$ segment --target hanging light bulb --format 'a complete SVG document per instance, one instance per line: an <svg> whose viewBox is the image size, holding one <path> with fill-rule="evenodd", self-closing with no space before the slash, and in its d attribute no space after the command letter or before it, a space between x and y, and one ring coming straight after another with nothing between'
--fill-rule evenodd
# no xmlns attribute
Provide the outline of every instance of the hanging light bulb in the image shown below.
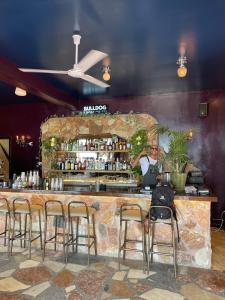
<svg viewBox="0 0 225 300"><path fill-rule="evenodd" d="M187 60L186 56L182 55L178 58L177 63L179 66L177 70L177 73L178 77L182 78L186 76L187 74L187 68L185 66L186 62L187 64Z"/></svg>
<svg viewBox="0 0 225 300"><path fill-rule="evenodd" d="M109 65L104 65L103 68L103 76L102 76L104 81L109 81L111 77L110 74L110 70L111 72Z"/></svg>
<svg viewBox="0 0 225 300"><path fill-rule="evenodd" d="M178 77L180 77L181 78L186 76L187 74L187 68L185 66L181 66L177 69L177 73Z"/></svg>

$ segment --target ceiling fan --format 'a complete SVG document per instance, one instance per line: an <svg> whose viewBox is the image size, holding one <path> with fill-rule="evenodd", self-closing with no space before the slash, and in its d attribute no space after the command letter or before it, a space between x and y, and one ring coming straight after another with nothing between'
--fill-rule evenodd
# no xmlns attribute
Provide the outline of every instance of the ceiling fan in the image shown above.
<svg viewBox="0 0 225 300"><path fill-rule="evenodd" d="M88 52L86 56L84 56L78 63L78 47L80 43L81 36L79 34L75 34L72 36L75 47L75 64L74 64L72 69L66 70L54 70L36 69L20 68L18 69L24 72L39 73L64 74L66 74L70 76L75 78L79 78L101 87L104 88L111 86L85 73L86 71L103 59L108 56L106 53L96 50L92 50Z"/></svg>

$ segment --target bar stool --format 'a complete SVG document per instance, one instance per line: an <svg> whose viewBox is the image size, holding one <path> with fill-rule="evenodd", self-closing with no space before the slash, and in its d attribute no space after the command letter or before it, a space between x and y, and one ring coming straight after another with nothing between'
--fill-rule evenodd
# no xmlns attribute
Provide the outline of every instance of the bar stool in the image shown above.
<svg viewBox="0 0 225 300"><path fill-rule="evenodd" d="M66 218L67 208L65 205L63 205L61 201L55 200L49 200L45 202L44 209L44 230L43 251L43 260L44 262L46 247L46 243L50 243L54 244L54 249L56 252L56 245L59 244L63 246L63 254L65 261L66 262L67 262L66 251L66 247L67 243L66 238L66 232L67 222ZM50 217L54 217L55 219L55 230L54 235L47 238L48 226L48 218ZM62 220L62 232L58 231L59 224L61 228L60 220L61 222ZM58 240L58 236L59 237L63 238L60 240Z"/></svg>
<svg viewBox="0 0 225 300"><path fill-rule="evenodd" d="M4 214L5 219L4 224L4 231L0 233L0 238L3 239L4 239L4 245L5 247L7 243L8 248L7 252L8 256L10 252L10 242L11 224L11 211L9 201L5 198L0 198L0 213Z"/></svg>
<svg viewBox="0 0 225 300"><path fill-rule="evenodd" d="M167 206L151 206L149 210L149 217L148 222L149 220L148 241L148 252L147 250L148 256L148 271L149 273L150 264L150 260L152 264L153 262L153 255L156 254L160 255L171 256L173 257L174 273L175 279L176 277L177 272L176 261L176 243L174 226L174 222L175 220L173 216L173 212L171 208ZM167 242L163 241L157 242L155 239L155 225L158 224L162 224L166 226L170 226L171 228L171 242ZM171 216L167 219L162 219L158 218L154 221L151 217L151 213L153 213L154 209L158 209L156 208L164 209L168 210L168 215ZM172 253L170 252L160 252L159 250L155 251L154 250L154 246L166 246L173 249Z"/></svg>
<svg viewBox="0 0 225 300"><path fill-rule="evenodd" d="M41 218L42 206L37 204L36 205L30 204L30 203L27 199L17 198L13 200L12 207L12 211L13 223L12 227L11 246L11 250L10 252L12 256L13 244L14 240L19 239L20 239L21 243L21 248L22 246L22 241L24 241L24 247L26 247L26 240L29 244L29 260L31 257L31 246L32 242L39 238L40 238L40 245L42 250L42 239ZM33 217L36 212L38 215L39 230L37 235L32 237L32 234L37 233L37 232L33 230ZM17 220L17 216L19 219L19 232L17 235L16 232L17 231L15 228ZM24 232L22 229L22 224L21 217L24 216ZM29 225L27 225L27 217L29 217ZM27 236L28 233L28 238Z"/></svg>
<svg viewBox="0 0 225 300"><path fill-rule="evenodd" d="M86 203L82 201L71 201L68 205L68 234L67 255L68 253L68 247L71 246L73 247L73 253L74 251L74 245L76 248L76 254L78 251L78 246L87 246L88 252L88 266L90 262L90 250L92 246L94 246L95 256L97 256L97 242L95 226L95 217L96 209L91 207L88 207ZM86 219L87 223L87 234L80 234L79 232L79 228L80 218L82 218ZM76 222L76 234L74 238L74 234L73 230L74 226L73 222L75 218ZM87 241L83 243L79 242L79 238L83 238L88 240ZM90 225L92 225L92 235L90 232ZM91 223L90 220L90 216L91 218Z"/></svg>
<svg viewBox="0 0 225 300"><path fill-rule="evenodd" d="M145 269L145 260L147 260L146 245L146 241L144 224L145 218L147 214L147 211L143 210L141 206L137 204L122 204L120 208L120 220L119 241L118 257L119 271L120 269L121 251L123 251L123 259L127 258L126 257L126 251L131 251L142 252L143 256L143 272ZM142 239L127 239L128 223L129 221L133 221L137 222L141 224ZM126 245L129 243L134 243L134 242L138 243L142 243L142 249L140 250L136 248L130 248ZM124 236L122 237L122 232L123 222L125 222L125 225ZM122 244L122 239L123 237L123 242Z"/></svg>

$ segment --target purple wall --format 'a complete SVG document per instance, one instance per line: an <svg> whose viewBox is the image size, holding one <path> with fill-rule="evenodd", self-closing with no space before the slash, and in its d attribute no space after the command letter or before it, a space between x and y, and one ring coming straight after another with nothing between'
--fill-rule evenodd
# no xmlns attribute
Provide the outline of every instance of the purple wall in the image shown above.
<svg viewBox="0 0 225 300"><path fill-rule="evenodd" d="M204 171L206 182L213 190L219 199L218 205L213 205L213 215L217 217L225 206L225 193L223 173L225 166L225 141L224 137L225 127L225 92L219 91L212 92L203 92L181 93L154 95L142 97L134 97L107 99L83 100L78 104L81 110L83 105L103 104L107 104L109 113L121 112L126 113L132 112L148 113L155 117L159 123L175 129L196 128L197 132L191 142L190 149L190 154L195 164ZM8 105L0 107L0 136L9 136L12 140L11 173L32 169L36 168L36 158L39 153L39 146L40 126L43 121L51 115L70 115L70 112L61 107L49 104L40 103L30 104ZM31 135L34 142L34 148L20 148L15 142L15 135L22 134ZM199 117L199 111L198 107L200 102L209 102L209 113L207 117L203 118Z"/></svg>

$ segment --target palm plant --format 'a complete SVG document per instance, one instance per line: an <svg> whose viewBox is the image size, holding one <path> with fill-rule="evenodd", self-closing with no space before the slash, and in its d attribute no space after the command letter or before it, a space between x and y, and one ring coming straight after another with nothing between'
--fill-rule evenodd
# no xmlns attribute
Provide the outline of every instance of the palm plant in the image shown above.
<svg viewBox="0 0 225 300"><path fill-rule="evenodd" d="M176 131L164 126L157 124L156 124L152 126L151 130L156 134L165 134L169 137L168 152L165 156L163 160L169 163L172 172L181 173L183 173L186 165L190 160L188 153L188 143L190 139L190 132L193 132L193 129L186 130L180 131Z"/></svg>

